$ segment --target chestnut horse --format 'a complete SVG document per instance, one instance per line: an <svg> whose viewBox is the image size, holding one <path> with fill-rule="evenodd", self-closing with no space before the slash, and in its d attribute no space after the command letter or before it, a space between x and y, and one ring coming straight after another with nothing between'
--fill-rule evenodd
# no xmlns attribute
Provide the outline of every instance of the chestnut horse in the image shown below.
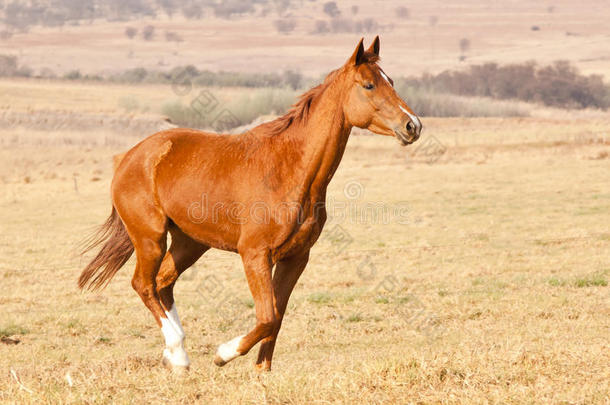
<svg viewBox="0 0 610 405"><path fill-rule="evenodd" d="M90 289L103 288L135 251L137 259L132 285L159 324L166 344L163 354L163 363L174 368L187 368L190 363L183 344L185 336L174 302L173 287L180 274L192 265L211 247L236 252L241 256L249 287L255 303L256 324L252 330L219 346L214 361L219 367L246 353L258 342L262 342L256 363L258 370L270 370L276 340L290 295L308 261L310 249L319 237L326 219L325 200L327 187L343 155L352 127L365 128L382 135L395 136L404 146L419 139L422 126L420 120L394 90L392 81L379 66L379 40L377 36L368 50L364 50L362 38L346 63L326 77L323 83L305 93L287 114L242 134L222 135L188 129L172 129L153 134L128 151L117 165L111 187L113 208L110 216L102 227L93 246L102 245L101 250L82 272L77 284ZM215 211L193 217L191 207L200 201ZM261 207L272 213L263 217L252 214ZM171 246L166 250L167 232L171 233Z"/></svg>

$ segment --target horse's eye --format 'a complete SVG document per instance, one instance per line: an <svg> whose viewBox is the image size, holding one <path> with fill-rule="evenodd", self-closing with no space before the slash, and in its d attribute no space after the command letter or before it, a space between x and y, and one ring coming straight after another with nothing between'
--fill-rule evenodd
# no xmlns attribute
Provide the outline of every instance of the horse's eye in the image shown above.
<svg viewBox="0 0 610 405"><path fill-rule="evenodd" d="M368 90L372 90L375 86L371 83L368 83L363 86L363 87Z"/></svg>

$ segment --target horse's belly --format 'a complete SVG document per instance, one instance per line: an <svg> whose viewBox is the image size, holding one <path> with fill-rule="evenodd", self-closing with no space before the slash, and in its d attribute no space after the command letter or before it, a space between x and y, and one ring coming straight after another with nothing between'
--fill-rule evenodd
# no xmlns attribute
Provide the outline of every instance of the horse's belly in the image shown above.
<svg viewBox="0 0 610 405"><path fill-rule="evenodd" d="M221 221L219 217L202 209L197 203L193 203L186 206L166 209L166 213L171 220L186 234L194 240L205 245L218 249L236 252L239 235L239 227L229 221Z"/></svg>

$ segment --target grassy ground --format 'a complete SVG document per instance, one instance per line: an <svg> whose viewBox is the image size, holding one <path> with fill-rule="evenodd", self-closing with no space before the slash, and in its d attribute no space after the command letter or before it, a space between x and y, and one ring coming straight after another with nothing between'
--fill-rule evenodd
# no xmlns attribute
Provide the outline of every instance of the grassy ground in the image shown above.
<svg viewBox="0 0 610 405"><path fill-rule="evenodd" d="M108 216L111 156L137 141L135 136L116 137L103 128L93 132L0 129L0 138L19 137L0 151L0 244L3 258L0 262L0 401L7 403L106 402L321 403L608 403L610 372L610 260L610 194L607 181L610 167L610 118L585 119L561 116L548 118L426 119L423 139L406 149L388 137L354 135L329 191L330 220L293 295L276 350L273 372L260 375L252 369L257 349L221 369L211 364L217 345L248 329L254 322L252 304L238 256L212 250L178 281L175 295L187 335L187 349L193 362L190 373L177 377L159 366L163 339L152 318L129 285L134 261L130 261L106 290L98 294L78 292L75 282L84 263L76 254L78 242ZM86 138L112 137L113 143L90 146Z"/></svg>
<svg viewBox="0 0 610 405"><path fill-rule="evenodd" d="M181 101L185 103L190 103L202 89L189 87L185 84L180 83L175 86L147 84L143 85L126 85L106 83L86 82L73 82L45 80L17 79L0 79L0 88L2 92L0 103L0 110L29 111L33 109L41 111L67 111L75 113L107 113L111 114L132 113L159 113L165 103L172 101ZM213 88L208 90L222 102L226 101L231 98L243 95L245 89L237 88Z"/></svg>

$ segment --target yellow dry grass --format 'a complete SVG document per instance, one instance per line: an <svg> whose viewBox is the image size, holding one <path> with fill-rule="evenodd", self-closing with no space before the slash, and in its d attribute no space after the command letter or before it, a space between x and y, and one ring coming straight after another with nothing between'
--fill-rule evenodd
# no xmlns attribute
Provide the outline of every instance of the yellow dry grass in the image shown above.
<svg viewBox="0 0 610 405"><path fill-rule="evenodd" d="M73 82L46 80L5 78L0 80L0 89L2 96L0 100L0 111L5 110L22 112L43 111L55 111L59 112L111 114L142 113L158 114L165 103L172 101L181 101L188 105L203 88L180 88L177 92L171 85L153 84L131 85L91 82ZM220 101L225 101L230 98L253 89L231 88L210 88L209 90Z"/></svg>
<svg viewBox="0 0 610 405"><path fill-rule="evenodd" d="M575 404L608 403L610 374L610 261L610 187L610 118L599 114L592 118L556 117L516 119L426 119L424 137L410 148L401 148L394 139L356 134L350 141L344 160L328 192L331 218L292 297L276 351L273 372L258 375L252 368L257 349L220 369L211 364L217 345L248 329L254 321L251 301L238 256L218 251L208 252L176 285L177 304L187 333L187 349L194 364L187 375L174 375L159 366L163 341L158 328L130 285L133 260L121 270L106 291L96 294L78 292L75 282L84 263L76 254L79 241L108 216L112 157L138 140L136 136L117 137L103 128L91 133L21 129L0 129L0 139L19 139L0 149L0 308L0 401L7 403L109 402L126 403L566 403ZM111 146L92 146L82 138L112 137ZM377 219L365 213L387 213Z"/></svg>

